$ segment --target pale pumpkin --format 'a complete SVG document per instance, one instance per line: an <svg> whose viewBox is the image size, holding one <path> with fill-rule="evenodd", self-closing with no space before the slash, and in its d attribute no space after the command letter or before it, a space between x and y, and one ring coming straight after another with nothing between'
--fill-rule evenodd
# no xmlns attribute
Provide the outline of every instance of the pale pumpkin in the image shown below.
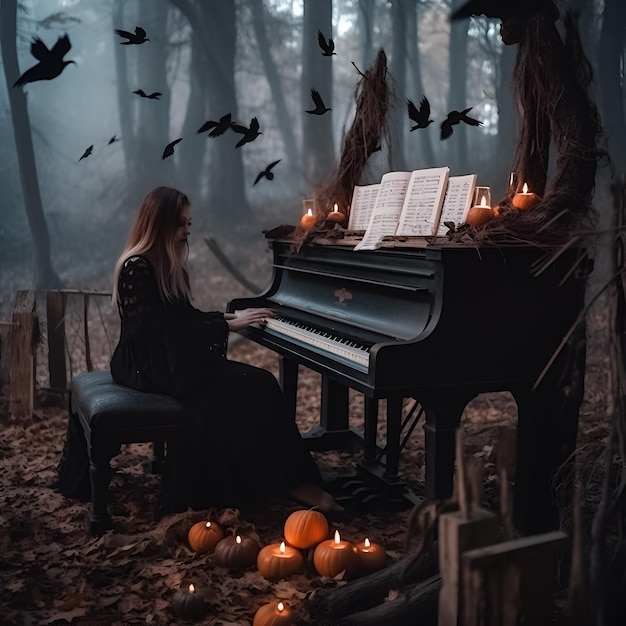
<svg viewBox="0 0 626 626"><path fill-rule="evenodd" d="M201 521L192 525L188 532L188 542L191 549L200 554L213 552L218 542L224 537L224 533L221 527L214 522L206 521Z"/></svg>
<svg viewBox="0 0 626 626"><path fill-rule="evenodd" d="M240 569L249 567L255 564L260 547L257 541L252 537L245 535L230 535L222 539L215 547L214 553L216 562L221 566L236 569Z"/></svg>
<svg viewBox="0 0 626 626"><path fill-rule="evenodd" d="M294 547L307 550L314 547L328 537L329 527L326 517L320 512L313 509L294 511L286 520L283 533L286 541Z"/></svg>

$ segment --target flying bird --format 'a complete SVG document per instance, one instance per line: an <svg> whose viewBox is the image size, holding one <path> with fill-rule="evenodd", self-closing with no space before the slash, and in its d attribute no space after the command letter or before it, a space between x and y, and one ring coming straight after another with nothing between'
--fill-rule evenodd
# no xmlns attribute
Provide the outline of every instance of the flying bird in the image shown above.
<svg viewBox="0 0 626 626"><path fill-rule="evenodd" d="M221 117L219 121L210 120L206 122L198 129L197 133L202 133L212 129L208 136L213 138L221 135L225 133L231 126L231 114L229 113Z"/></svg>
<svg viewBox="0 0 626 626"><path fill-rule="evenodd" d="M174 148L178 143L182 141L183 138L179 138L175 140L174 140L168 144L165 148L162 156L162 160L163 160L174 154Z"/></svg>
<svg viewBox="0 0 626 626"><path fill-rule="evenodd" d="M453 12L449 19L452 21L478 15L483 15L490 18L499 18L503 20L514 18L528 18L537 13L544 13L556 20L559 16L559 12L554 3L550 0L470 0Z"/></svg>
<svg viewBox="0 0 626 626"><path fill-rule="evenodd" d="M67 34L58 39L50 51L40 38L34 37L31 46L31 53L39 62L35 65L23 73L14 84L13 87L20 86L30 83L42 80L50 80L58 77L67 65L76 62L69 60L63 60L64 55L71 49L71 44Z"/></svg>
<svg viewBox="0 0 626 626"><path fill-rule="evenodd" d="M416 123L410 130L420 129L427 128L429 124L433 123L435 121L430 119L430 105L427 98L424 96L420 102L420 106L419 110L409 98L407 101L408 115L411 120Z"/></svg>
<svg viewBox="0 0 626 626"><path fill-rule="evenodd" d="M139 45L151 40L146 37L146 31L140 27L136 27L134 33L125 30L115 29L115 33L121 37L127 39L127 41L121 41L120 44L123 45Z"/></svg>
<svg viewBox="0 0 626 626"><path fill-rule="evenodd" d="M107 145L111 145L113 143L117 141L119 141L115 134L114 137L113 135L109 141L108 141Z"/></svg>
<svg viewBox="0 0 626 626"><path fill-rule="evenodd" d="M310 110L306 110L307 113L318 115L322 115L328 111L331 111L332 109L326 107L318 91L313 88L311 90L311 96L315 105L315 109Z"/></svg>
<svg viewBox="0 0 626 626"><path fill-rule="evenodd" d="M152 99L156 99L159 100L162 93L160 92L154 92L150 94L146 94L142 89L138 89L133 92L133 93L138 95L144 98Z"/></svg>
<svg viewBox="0 0 626 626"><path fill-rule="evenodd" d="M93 150L93 144L86 149L80 158L79 161L84 159L91 155Z"/></svg>
<svg viewBox="0 0 626 626"><path fill-rule="evenodd" d="M243 135L235 147L240 147L247 143L254 141L257 137L263 133L259 131L259 124L257 118L253 117L250 122L250 126L246 127L235 123L231 123L232 130Z"/></svg>
<svg viewBox="0 0 626 626"><path fill-rule="evenodd" d="M335 45L333 39L329 37L327 41L326 39L321 31L318 31L318 41L319 45L322 50L322 55L329 57L336 54L334 51Z"/></svg>
<svg viewBox="0 0 626 626"><path fill-rule="evenodd" d="M257 184L263 177L267 178L270 182L274 177L274 173L271 171L273 167L279 163L282 159L279 159L269 164L263 171L258 174L253 184L253 186Z"/></svg>
<svg viewBox="0 0 626 626"><path fill-rule="evenodd" d="M449 138L453 132L453 126L463 122L471 126L482 126L482 122L466 115L473 107L469 107L460 112L455 110L449 112L446 119L441 124L441 140Z"/></svg>

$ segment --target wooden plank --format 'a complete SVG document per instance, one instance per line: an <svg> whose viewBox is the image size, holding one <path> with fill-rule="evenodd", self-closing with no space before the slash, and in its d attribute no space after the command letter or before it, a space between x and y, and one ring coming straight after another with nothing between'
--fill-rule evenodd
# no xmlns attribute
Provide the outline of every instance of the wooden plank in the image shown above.
<svg viewBox="0 0 626 626"><path fill-rule="evenodd" d="M48 363L50 388L53 390L65 390L67 386L67 375L66 370L65 347L66 340L65 331L65 294L60 290L48 290L46 294L47 316L48 354Z"/></svg>
<svg viewBox="0 0 626 626"><path fill-rule="evenodd" d="M567 534L558 531L521 538L467 551L462 556L462 577L464 584L463 626L532 626L551 623L558 563L568 543Z"/></svg>
<svg viewBox="0 0 626 626"><path fill-rule="evenodd" d="M34 408L36 375L36 342L39 337L35 295L34 291L17 291L12 317L13 329L11 340L11 360L9 378L10 383L9 406L10 413L16 418L31 416Z"/></svg>

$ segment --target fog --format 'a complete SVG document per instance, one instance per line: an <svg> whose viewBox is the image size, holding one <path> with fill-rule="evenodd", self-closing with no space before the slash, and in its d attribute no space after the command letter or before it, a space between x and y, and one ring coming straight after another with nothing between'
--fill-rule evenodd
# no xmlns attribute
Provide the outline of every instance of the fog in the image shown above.
<svg viewBox="0 0 626 626"><path fill-rule="evenodd" d="M514 144L499 124L499 111L512 112L506 86L499 101L500 80L505 85L503 54L512 59L516 50L501 43L497 21L477 17L460 25L470 34L462 74L466 76L464 102L451 102L449 4L441 0L416 2L404 17L409 20L404 48L395 46L392 2L343 0L307 2L321 22L304 33L304 5L302 1L259 0L172 2L165 0L25 0L17 8L17 49L20 74L37 63L29 48L33 37L40 37L49 48L66 33L72 44L64 59L72 61L57 78L25 84L27 107L36 161L36 176L50 240L50 262L65 287L107 290L114 261L121 249L131 220L143 195L155 185L170 185L186 191L193 201L195 244L210 231L225 249L235 249L237 238L257 243L245 249L254 255L264 248L262 230L299 220L302 201L335 168L341 153L342 138L354 117L355 86L381 47L388 56L392 109L398 113L401 154L394 161L386 148L372 156L361 183L377 182L386 170L449 166L452 174L478 173L479 184L491 185L495 200L504 191ZM8 320L16 289L33 289L36 282L32 228L27 218L7 86L18 78L10 75L0 88L0 253L2 296L0 318ZM315 42L312 76L328 81L332 111L320 117L303 114L311 84L302 79L306 66L305 33ZM263 133L253 142L235 149L239 136L231 131L213 139L196 132L206 120L219 120L230 105L233 120L245 125L257 116ZM449 109L471 107L472 115L484 123L480 128L461 128L446 142L439 140L439 123ZM406 111L407 97L417 103L427 94L436 124L412 133ZM263 53L269 53L284 102L295 146L291 153ZM235 7L234 76L228 76L227 41L228 5ZM133 31L137 25L145 28L150 41L140 45L124 45L114 29ZM585 23L586 37L592 44L599 39L600 11L588 2L591 19ZM326 59L317 45L317 29L334 38L336 54ZM216 14L201 27L178 9L188 3L201 15ZM363 44L364 25L359 7L367 5L373 18L368 45ZM272 179L253 184L258 173L270 162L280 159ZM262 10L267 48L260 48L254 5ZM319 124L319 138L331 137L322 150L306 140L318 134L317 127L305 132L305 125ZM404 76L394 76L393 70L400 48L406 52ZM166 143L182 137L171 158L161 158ZM147 93L162 92L161 99L145 99L132 92L141 88ZM208 46L201 39L217 22L218 30ZM132 138L123 131L122 115L126 115ZM230 80L235 88L232 95L221 91ZM121 88L120 68L126 73L125 88ZM87 158L79 159L91 144L94 150ZM324 9L333 8L327 24Z"/></svg>

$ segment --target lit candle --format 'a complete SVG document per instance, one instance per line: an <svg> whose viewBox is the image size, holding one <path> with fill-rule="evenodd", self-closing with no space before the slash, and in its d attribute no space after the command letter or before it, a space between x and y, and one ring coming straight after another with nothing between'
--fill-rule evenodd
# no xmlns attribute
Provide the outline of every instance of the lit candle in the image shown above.
<svg viewBox="0 0 626 626"><path fill-rule="evenodd" d="M268 625L277 626L290 626L295 623L292 611L290 607L281 601L266 604L260 607L255 614L253 621L253 626L264 626Z"/></svg>
<svg viewBox="0 0 626 626"><path fill-rule="evenodd" d="M358 570L360 563L359 556L355 545L348 541L341 540L339 531L335 531L334 538L323 541L316 547L313 556L313 561L316 571L321 575L331 577L336 576L344 570L347 578L352 576Z"/></svg>
<svg viewBox="0 0 626 626"><path fill-rule="evenodd" d="M468 213L465 223L472 226L479 226L488 222L494 217L494 213L490 205L491 198L490 187L477 187L476 192L476 199L478 203L471 207Z"/></svg>
<svg viewBox="0 0 626 626"><path fill-rule="evenodd" d="M175 614L179 617L190 620L194 620L202 618L206 611L206 605L201 594L197 592L194 585L190 584L187 588L178 589L175 593L172 602L172 607Z"/></svg>
<svg viewBox="0 0 626 626"><path fill-rule="evenodd" d="M317 221L316 217L313 213L312 209L308 208L306 213L302 216L301 221L301 227L307 230L312 228Z"/></svg>
<svg viewBox="0 0 626 626"><path fill-rule="evenodd" d="M279 544L273 544L263 547L257 557L257 566L261 574L268 579L280 579L291 575L301 570L304 565L304 558L300 551L291 546L286 546L284 541Z"/></svg>
<svg viewBox="0 0 626 626"><path fill-rule="evenodd" d="M245 535L238 535L234 536L230 535L221 540L215 547L215 559L218 565L235 569L247 568L255 564L260 547L256 540L249 536Z"/></svg>
<svg viewBox="0 0 626 626"><path fill-rule="evenodd" d="M387 555L384 547L378 544L370 542L369 538L366 537L363 542L356 544L357 551L359 555L362 570L366 573L370 573L376 571L385 567L387 563Z"/></svg>
<svg viewBox="0 0 626 626"><path fill-rule="evenodd" d="M515 194L512 200L512 205L521 210L529 210L533 208L541 202L541 198L536 194L532 192L529 192L527 183L523 183L523 191Z"/></svg>
<svg viewBox="0 0 626 626"><path fill-rule="evenodd" d="M337 202L336 204L335 202L333 210L326 216L327 220L342 224L345 222L345 214L341 211L339 211Z"/></svg>

